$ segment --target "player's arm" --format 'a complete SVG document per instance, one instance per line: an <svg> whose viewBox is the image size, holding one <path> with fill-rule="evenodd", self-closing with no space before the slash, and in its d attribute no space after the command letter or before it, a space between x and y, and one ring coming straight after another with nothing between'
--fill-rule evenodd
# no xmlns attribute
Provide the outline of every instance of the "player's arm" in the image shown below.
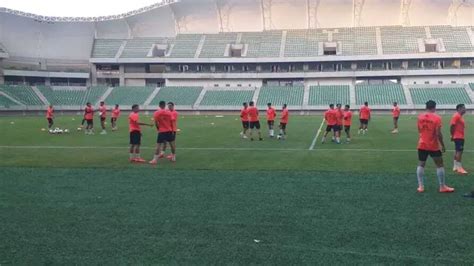
<svg viewBox="0 0 474 266"><path fill-rule="evenodd" d="M444 153L446 150L444 142L443 137L441 130L441 127L437 127L436 132L437 130L437 134L438 140L441 146L441 151Z"/></svg>
<svg viewBox="0 0 474 266"><path fill-rule="evenodd" d="M152 127L153 125L154 124L142 123L143 122L139 122L136 124L144 126L148 126Z"/></svg>
<svg viewBox="0 0 474 266"><path fill-rule="evenodd" d="M457 121L456 122L455 118L453 118L450 123L450 132L451 140L453 140L453 138L455 131L455 125Z"/></svg>

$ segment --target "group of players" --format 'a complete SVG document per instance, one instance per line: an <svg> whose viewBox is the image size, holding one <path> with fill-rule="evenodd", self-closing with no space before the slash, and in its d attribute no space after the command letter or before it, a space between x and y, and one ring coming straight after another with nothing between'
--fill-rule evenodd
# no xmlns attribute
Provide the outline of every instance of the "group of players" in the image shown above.
<svg viewBox="0 0 474 266"><path fill-rule="evenodd" d="M262 135L260 130L261 128L259 115L259 111L254 102L250 100L249 104L248 102L243 103L243 107L240 112L240 116L242 124L241 138L246 139L250 138L251 141L254 141L253 135L256 130L259 140L261 141L263 140ZM287 136L286 130L289 119L289 112L287 104L283 104L280 117L279 132L277 139L281 140L285 140ZM268 103L267 106L266 116L268 128L268 134L270 138L274 138L275 136L274 128L275 120L277 116L276 109L272 105L272 103Z"/></svg>

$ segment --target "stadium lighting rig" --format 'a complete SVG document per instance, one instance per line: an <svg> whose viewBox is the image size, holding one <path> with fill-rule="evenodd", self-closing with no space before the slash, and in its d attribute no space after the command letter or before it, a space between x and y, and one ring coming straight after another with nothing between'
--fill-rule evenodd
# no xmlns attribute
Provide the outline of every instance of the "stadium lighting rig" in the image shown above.
<svg viewBox="0 0 474 266"><path fill-rule="evenodd" d="M461 7L465 7L474 8L474 0L452 0L452 2L449 8L448 15L448 23L453 26L457 26L457 14L459 10Z"/></svg>

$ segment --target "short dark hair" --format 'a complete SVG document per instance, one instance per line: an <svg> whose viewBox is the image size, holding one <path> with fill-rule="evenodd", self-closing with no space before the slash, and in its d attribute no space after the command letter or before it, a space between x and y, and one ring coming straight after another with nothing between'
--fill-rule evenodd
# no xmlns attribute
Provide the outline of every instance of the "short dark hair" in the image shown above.
<svg viewBox="0 0 474 266"><path fill-rule="evenodd" d="M253 103L255 102L251 101L249 103L250 106L253 106L255 104Z"/></svg>
<svg viewBox="0 0 474 266"><path fill-rule="evenodd" d="M271 106L273 104L271 103L267 103L267 106Z"/></svg>
<svg viewBox="0 0 474 266"><path fill-rule="evenodd" d="M248 104L247 102L244 102L243 105L244 106Z"/></svg>
<svg viewBox="0 0 474 266"><path fill-rule="evenodd" d="M332 108L334 107L334 104L329 104L329 107Z"/></svg>
<svg viewBox="0 0 474 266"><path fill-rule="evenodd" d="M432 100L430 100L426 102L426 109L431 110L435 109L436 107L436 102Z"/></svg>
<svg viewBox="0 0 474 266"><path fill-rule="evenodd" d="M132 109L138 108L140 106L137 104L133 104L132 107Z"/></svg>
<svg viewBox="0 0 474 266"><path fill-rule="evenodd" d="M335 105L338 107L342 107L342 104L339 103Z"/></svg>
<svg viewBox="0 0 474 266"><path fill-rule="evenodd" d="M284 105L283 103L283 107L286 108L287 106L286 102Z"/></svg>
<svg viewBox="0 0 474 266"><path fill-rule="evenodd" d="M103 101L101 101L100 104L105 104L105 102Z"/></svg>
<svg viewBox="0 0 474 266"><path fill-rule="evenodd" d="M368 106L368 102L364 102L364 105Z"/></svg>
<svg viewBox="0 0 474 266"><path fill-rule="evenodd" d="M398 103L397 102L393 102L394 105L398 105Z"/></svg>
<svg viewBox="0 0 474 266"><path fill-rule="evenodd" d="M459 111L460 109L465 107L465 104L459 104L456 106L456 110Z"/></svg>
<svg viewBox="0 0 474 266"><path fill-rule="evenodd" d="M175 104L174 103L170 101L169 103L168 101L168 105L170 105L174 106Z"/></svg>
<svg viewBox="0 0 474 266"><path fill-rule="evenodd" d="M160 107L162 107L166 106L166 102L164 101L160 101L159 104Z"/></svg>
<svg viewBox="0 0 474 266"><path fill-rule="evenodd" d="M115 104L115 107L119 107L119 104Z"/></svg>
<svg viewBox="0 0 474 266"><path fill-rule="evenodd" d="M345 105L345 108L350 108L350 105Z"/></svg>

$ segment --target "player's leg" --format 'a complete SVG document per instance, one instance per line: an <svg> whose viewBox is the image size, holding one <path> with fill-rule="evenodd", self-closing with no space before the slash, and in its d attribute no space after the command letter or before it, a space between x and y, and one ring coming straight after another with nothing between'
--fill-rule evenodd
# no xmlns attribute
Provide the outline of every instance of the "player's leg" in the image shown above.
<svg viewBox="0 0 474 266"><path fill-rule="evenodd" d="M398 133L398 117L393 117L393 121L394 129L393 127L392 133L394 134Z"/></svg>
<svg viewBox="0 0 474 266"><path fill-rule="evenodd" d="M133 144L130 144L129 155L129 160L130 162L134 162L135 158L135 145ZM132 136L130 136L130 140L131 140L130 142L132 143Z"/></svg>
<svg viewBox="0 0 474 266"><path fill-rule="evenodd" d="M351 140L350 126L345 126L344 128L346 135L346 141L348 144Z"/></svg>
<svg viewBox="0 0 474 266"><path fill-rule="evenodd" d="M418 183L418 187L417 191L420 193L423 193L424 191L424 174L426 162L427 159L429 154L427 151L423 150L418 150L418 156L419 162L416 170L416 174Z"/></svg>
<svg viewBox="0 0 474 266"><path fill-rule="evenodd" d="M152 164L157 164L158 160L159 160L159 156L162 152L162 146L165 141L164 138L164 134L162 133L158 133L157 139L157 143L155 151L153 158L149 163Z"/></svg>
<svg viewBox="0 0 474 266"><path fill-rule="evenodd" d="M447 193L454 192L454 189L446 185L445 176L445 172L443 160L441 151L436 151L438 152L431 152L431 156L433 159L437 168L436 172L437 174L438 181L439 187L439 192L443 193Z"/></svg>
<svg viewBox="0 0 474 266"><path fill-rule="evenodd" d="M260 141L261 141L263 140L261 132L261 126L259 121L257 121L256 126L258 136Z"/></svg>
<svg viewBox="0 0 474 266"><path fill-rule="evenodd" d="M340 144L341 128L342 127L338 125L335 130L335 140L337 144Z"/></svg>
<svg viewBox="0 0 474 266"><path fill-rule="evenodd" d="M359 119L360 125L359 127L358 134L361 134L363 130L363 120L361 119Z"/></svg>
<svg viewBox="0 0 474 266"><path fill-rule="evenodd" d="M171 156L168 158L173 162L177 161L176 160L176 143L173 139L173 141L169 142L171 150Z"/></svg>
<svg viewBox="0 0 474 266"><path fill-rule="evenodd" d="M462 159L464 147L464 140L456 139L455 141L454 139L455 146L454 165L454 166L453 170L460 174L468 174L468 172L463 168L462 163Z"/></svg>
<svg viewBox="0 0 474 266"><path fill-rule="evenodd" d="M268 121L267 124L268 124L269 132L269 137L273 138L274 136L274 132L273 128L274 124L274 121Z"/></svg>
<svg viewBox="0 0 474 266"><path fill-rule="evenodd" d="M105 122L105 118L102 118L101 116L101 124L102 132L99 134L105 135L106 133Z"/></svg>
<svg viewBox="0 0 474 266"><path fill-rule="evenodd" d="M326 128L326 130L324 134L323 135L321 143L324 144L326 140L326 138L330 131L331 133L332 129L332 126L329 126L329 124Z"/></svg>

